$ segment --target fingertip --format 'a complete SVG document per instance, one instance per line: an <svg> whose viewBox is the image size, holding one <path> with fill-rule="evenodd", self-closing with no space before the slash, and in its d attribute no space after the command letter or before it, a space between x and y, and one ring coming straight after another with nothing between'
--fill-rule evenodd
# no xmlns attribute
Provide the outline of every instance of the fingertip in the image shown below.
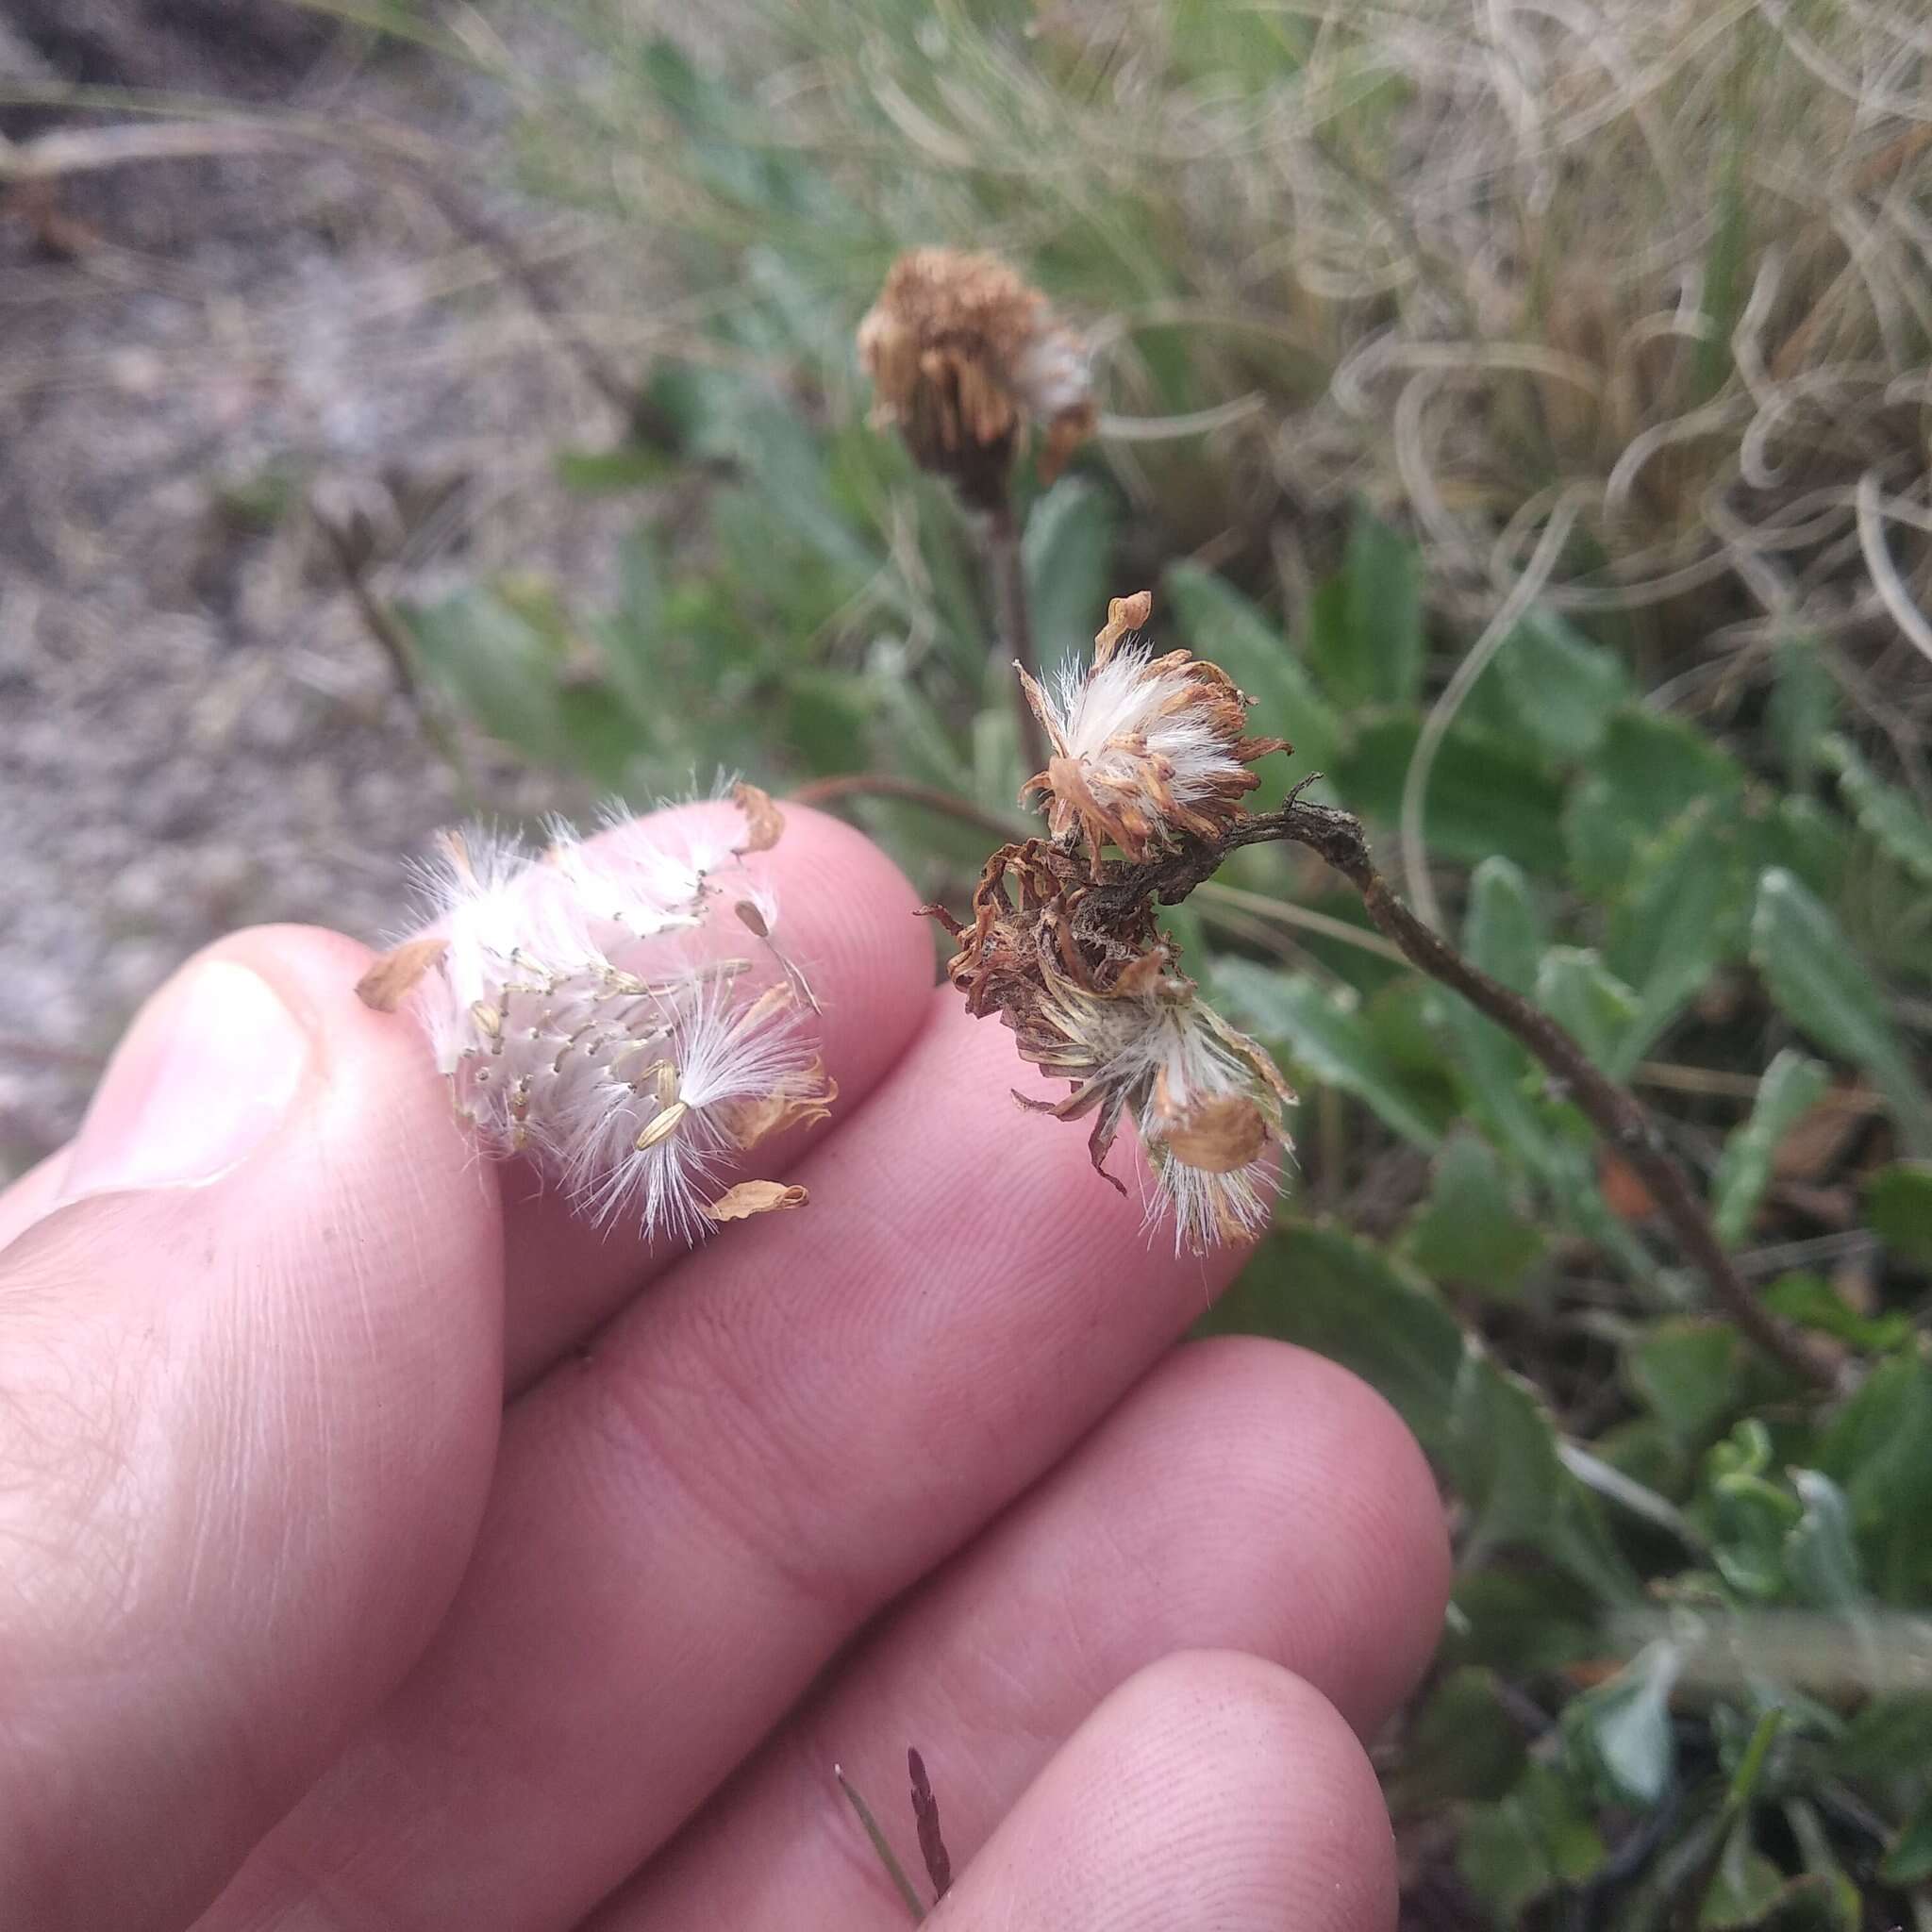
<svg viewBox="0 0 1932 1932"><path fill-rule="evenodd" d="M1171 1423L1165 1454L1171 1465L1221 1469L1239 1507L1253 1518L1274 1507L1299 1521L1308 1518L1310 1498L1320 1497L1319 1519L1290 1551L1264 1538L1251 1545L1257 1561L1273 1566L1292 1558L1293 1574L1275 1597L1292 1609L1294 1626L1277 1632L1280 1655L1323 1658L1322 1688L1364 1737L1372 1734L1418 1684L1437 1647L1453 1575L1446 1519L1434 1475L1407 1426L1383 1397L1353 1373L1310 1351L1261 1337L1223 1337L1185 1348L1164 1371L1158 1388ZM1212 1433L1211 1454L1192 1455L1175 1431Z"/></svg>
<svg viewBox="0 0 1932 1932"><path fill-rule="evenodd" d="M1281 1668L1235 1652L1175 1654L1141 1671L1101 1705L1021 1800L935 1916L935 1924L958 1928L1049 1923L1071 1932L1257 1932L1290 1924L1312 1932L1378 1932L1395 1922L1396 1884L1392 1836L1374 1771L1347 1721L1314 1689Z"/></svg>

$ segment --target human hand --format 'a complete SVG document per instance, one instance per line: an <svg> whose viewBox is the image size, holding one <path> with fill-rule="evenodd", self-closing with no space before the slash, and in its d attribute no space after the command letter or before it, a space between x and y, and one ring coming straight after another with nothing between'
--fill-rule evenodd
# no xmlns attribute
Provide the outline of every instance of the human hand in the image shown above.
<svg viewBox="0 0 1932 1932"><path fill-rule="evenodd" d="M1017 1113L1011 1037L933 989L930 943L904 880L848 827L795 809L782 845L754 860L784 895L791 951L811 966L840 1109L777 1169L810 1185L809 1208L744 1224L688 1257L586 1227L520 1169L479 1164L413 1026L354 999L366 950L323 931L263 928L222 941L156 996L119 1051L78 1138L0 1200L0 1916L22 1928L491 1928L891 1927L906 1919L830 1779L838 1761L894 1829L908 1741L927 1757L959 1877L935 1925L1366 1931L1393 1918L1389 1827L1361 1746L1426 1660L1447 1587L1441 1516L1421 1456L1380 1399L1320 1358L1256 1340L1173 1347L1239 1260L1172 1257L1088 1168L1083 1134Z"/></svg>

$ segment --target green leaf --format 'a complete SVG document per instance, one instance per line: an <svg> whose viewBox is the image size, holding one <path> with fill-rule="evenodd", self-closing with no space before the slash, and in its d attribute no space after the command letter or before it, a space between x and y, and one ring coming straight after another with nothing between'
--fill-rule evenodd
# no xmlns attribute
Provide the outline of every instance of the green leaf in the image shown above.
<svg viewBox="0 0 1932 1932"><path fill-rule="evenodd" d="M1516 744L1459 719L1444 738L1429 774L1424 817L1425 841L1433 857L1474 864L1499 854L1533 873L1553 874L1562 865L1562 788ZM1351 808L1391 828L1398 824L1403 787L1422 726L1418 715L1405 711L1366 722L1337 759L1337 791Z"/></svg>
<svg viewBox="0 0 1932 1932"><path fill-rule="evenodd" d="M1750 884L1733 842L1725 838L1711 807L1700 801L1657 838L1637 849L1626 888L1612 907L1607 947L1608 963L1637 992L1637 1005L1616 1057L1624 1072L1652 1045L1701 989L1720 963L1741 950Z"/></svg>
<svg viewBox="0 0 1932 1932"><path fill-rule="evenodd" d="M1657 1805L1671 1787L1675 1774L1675 1743L1668 1705L1682 1661L1674 1645L1661 1641L1646 1645L1624 1668L1604 1683L1572 1700L1563 1712L1561 1728L1569 1757L1613 1801L1644 1806Z"/></svg>
<svg viewBox="0 0 1932 1932"><path fill-rule="evenodd" d="M1471 1342L1466 1345L1451 1392L1444 1464L1468 1510L1461 1563L1474 1568L1493 1549L1507 1544L1535 1544L1542 1539L1557 1515L1558 1501L1574 1481L1561 1465L1553 1422L1529 1385L1503 1373Z"/></svg>
<svg viewBox="0 0 1932 1932"><path fill-rule="evenodd" d="M1296 771L1326 770L1333 761L1341 737L1342 724L1282 635L1259 609L1220 576L1192 563L1170 565L1161 581L1188 642L1197 655L1220 665L1256 703L1250 716L1254 735L1287 737L1293 742ZM1270 780L1263 765L1263 786L1250 804L1252 809L1267 809L1286 793L1287 774Z"/></svg>
<svg viewBox="0 0 1932 1932"><path fill-rule="evenodd" d="M1720 1858L1695 1921L1701 1932L1740 1932L1762 1924L1778 1902L1787 1883L1780 1868L1757 1850L1752 1842L1749 1819L1738 1819L1726 1835Z"/></svg>
<svg viewBox="0 0 1932 1932"><path fill-rule="evenodd" d="M1744 1396L1740 1385L1740 1339L1727 1324L1698 1319L1674 1317L1652 1323L1625 1350L1624 1370L1635 1393L1680 1443L1699 1449L1721 1430Z"/></svg>
<svg viewBox="0 0 1932 1932"><path fill-rule="evenodd" d="M1918 1887L1932 1879L1932 1793L1926 1795L1892 1839L1878 1870L1883 1882L1899 1887Z"/></svg>
<svg viewBox="0 0 1932 1932"><path fill-rule="evenodd" d="M1465 947L1474 962L1514 991L1528 995L1547 942L1531 897L1528 882L1522 869L1504 858L1491 857L1477 865L1472 876L1469 904L1465 921Z"/></svg>
<svg viewBox="0 0 1932 1932"><path fill-rule="evenodd" d="M414 641L426 672L458 700L480 729L539 763L567 764L570 748L558 700L558 665L552 647L538 629L489 590L469 590L429 607L398 606L397 615Z"/></svg>
<svg viewBox="0 0 1932 1932"><path fill-rule="evenodd" d="M1887 853L1923 883L1932 884L1932 821L1907 792L1882 780L1859 756L1853 744L1841 736L1826 737L1821 749L1836 772L1840 786L1864 831Z"/></svg>
<svg viewBox="0 0 1932 1932"><path fill-rule="evenodd" d="M1213 988L1234 1015L1314 1080L1357 1096L1396 1133L1424 1148L1434 1148L1441 1141L1441 1124L1429 1116L1358 1012L1357 997L1345 990L1328 990L1307 974L1288 974L1240 958L1218 960L1212 974Z"/></svg>
<svg viewBox="0 0 1932 1932"><path fill-rule="evenodd" d="M1924 1268L1932 1268L1932 1164L1896 1163L1879 1171L1867 1186L1866 1202L1872 1226L1893 1253Z"/></svg>
<svg viewBox="0 0 1932 1932"><path fill-rule="evenodd" d="M1535 609L1519 624L1499 650L1494 671L1522 729L1552 758L1569 763L1590 758L1602 744L1611 716L1633 696L1629 676L1619 656L1589 639L1555 613Z"/></svg>
<svg viewBox="0 0 1932 1932"><path fill-rule="evenodd" d="M1607 900L1614 897L1640 852L1698 801L1709 801L1713 812L1741 800L1744 785L1743 767L1694 727L1677 719L1630 708L1613 717L1586 779L1572 793L1564 821L1572 874L1584 891Z"/></svg>
<svg viewBox="0 0 1932 1932"><path fill-rule="evenodd" d="M1841 1612L1862 1610L1865 1601L1860 1561L1854 1542L1849 1506L1843 1491L1830 1478L1814 1470L1795 1469L1790 1476L1803 1507L1803 1514L1786 1540L1784 1569L1798 1602L1812 1607Z"/></svg>
<svg viewBox="0 0 1932 1932"><path fill-rule="evenodd" d="M1504 1697L1501 1681L1492 1670L1465 1666L1447 1673L1434 1688L1407 1727L1400 1764L1388 1790L1390 1808L1399 1819L1453 1801L1498 1800L1507 1795L1528 1764L1523 1731Z"/></svg>
<svg viewBox="0 0 1932 1932"><path fill-rule="evenodd" d="M1851 949L1850 942L1828 910L1788 872L1773 868L1760 880L1752 931L1752 958L1781 1011L1819 1044L1862 1068L1891 1102L1902 1135L1916 1152L1932 1152L1932 1104L1912 1071L1912 1058L1889 1016L1882 993Z"/></svg>
<svg viewBox="0 0 1932 1932"><path fill-rule="evenodd" d="M1717 1166L1713 1185L1715 1224L1720 1240L1733 1246L1744 1239L1771 1179L1774 1158L1783 1139L1823 1097L1828 1088L1829 1073L1823 1064L1789 1048L1778 1052L1762 1077L1748 1118L1729 1136Z"/></svg>
<svg viewBox="0 0 1932 1932"><path fill-rule="evenodd" d="M1824 661L1824 642L1814 633L1795 633L1779 640L1774 656L1775 679L1769 703L1767 723L1791 787L1802 790L1808 787L1818 765L1821 748L1832 726L1837 710L1837 688Z"/></svg>
<svg viewBox="0 0 1932 1932"><path fill-rule="evenodd" d="M1023 563L1028 590L1036 647L1042 669L1050 673L1068 658L1084 660L1104 620L1116 535L1116 509L1110 494L1081 475L1060 477L1031 508L1022 540ZM1002 681L1013 674L1001 665Z"/></svg>
<svg viewBox="0 0 1932 1932"><path fill-rule="evenodd" d="M1778 1277L1762 1292L1766 1307L1788 1321L1871 1353L1895 1352L1912 1345L1916 1333L1909 1311L1894 1308L1875 1317L1861 1316L1819 1274L1798 1272Z"/></svg>
<svg viewBox="0 0 1932 1932"><path fill-rule="evenodd" d="M1881 1360L1826 1424L1814 1448L1811 1461L1842 1488L1849 1505L1864 1574L1874 1592L1890 1603L1919 1606L1932 1595L1932 1543L1924 1527L1932 1518L1932 1366L1913 1356Z"/></svg>
<svg viewBox="0 0 1932 1932"><path fill-rule="evenodd" d="M1404 1250L1410 1261L1440 1281L1459 1283L1491 1297L1508 1298L1519 1291L1524 1275L1544 1252L1545 1241L1510 1192L1495 1152L1479 1135L1460 1131L1450 1138L1438 1159L1430 1196L1404 1236Z"/></svg>
<svg viewBox="0 0 1932 1932"><path fill-rule="evenodd" d="M1326 693L1344 708L1412 704L1420 691L1424 659L1423 581L1420 552L1411 539L1364 511L1352 524L1339 581L1340 592L1319 604L1309 658Z"/></svg>
<svg viewBox="0 0 1932 1932"><path fill-rule="evenodd" d="M1594 950L1556 945L1546 953L1540 968L1535 990L1536 1003L1570 1031L1595 1062L1613 1077L1622 1078L1636 1057L1628 1051L1638 1008L1637 997L1625 984L1607 969Z"/></svg>
<svg viewBox="0 0 1932 1932"><path fill-rule="evenodd" d="M558 450L552 459L558 480L575 494L597 498L629 492L667 480L675 471L676 460L663 450L645 445L626 443L606 450Z"/></svg>
<svg viewBox="0 0 1932 1932"><path fill-rule="evenodd" d="M1457 1868L1459 1875L1490 1908L1495 1925L1509 1929L1522 1924L1527 1907L1559 1886L1580 1887L1601 1869L1608 1854L1603 1840L1568 1782L1549 1766L1532 1763L1513 1792L1498 1804L1473 1807L1457 1842Z"/></svg>

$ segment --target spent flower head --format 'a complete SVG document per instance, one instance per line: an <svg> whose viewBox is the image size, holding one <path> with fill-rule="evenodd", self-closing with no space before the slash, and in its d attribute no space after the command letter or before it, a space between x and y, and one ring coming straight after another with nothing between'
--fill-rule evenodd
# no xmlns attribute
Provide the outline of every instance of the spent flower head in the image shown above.
<svg viewBox="0 0 1932 1932"><path fill-rule="evenodd" d="M1043 430L1040 475L1050 482L1096 427L1097 414L1087 351L1080 338L1055 319L1046 299L995 256L928 246L902 255L891 267L878 299L858 325L858 345L861 364L875 385L874 420L896 427L920 466L951 478L967 500L982 509L1002 506L1019 438L1030 422Z"/></svg>
<svg viewBox="0 0 1932 1932"><path fill-rule="evenodd" d="M1026 789L1048 796L1049 836L1007 844L990 858L974 894L970 924L928 908L959 943L947 973L974 1014L997 1013L1014 1033L1021 1056L1072 1089L1058 1104L1015 1095L1023 1106L1067 1120L1091 1117L1090 1154L1105 1178L1105 1159L1124 1119L1133 1119L1159 1191L1149 1216L1172 1213L1177 1243L1195 1249L1257 1233L1268 1219L1293 1095L1263 1048L1218 1015L1177 966L1178 948L1157 925L1157 902L1174 903L1218 864L1224 841L1238 837L1252 760L1284 742L1242 736L1247 702L1219 669L1178 652L1158 660L1124 639L1149 617L1146 592L1112 602L1091 673L1068 675L1058 700L1035 697L1057 747L1050 768Z"/></svg>
<svg viewBox="0 0 1932 1932"><path fill-rule="evenodd" d="M540 855L514 840L476 831L444 833L422 874L435 930L402 944L370 969L358 991L378 1011L408 1006L423 1025L457 1110L491 1156L528 1155L567 1186L575 1204L598 1220L633 1217L643 1231L693 1241L717 1223L805 1202L805 1190L765 1180L726 1181L752 1150L780 1128L824 1118L836 1093L811 1041L809 994L790 966L775 983L752 991L753 958L698 950L692 940L727 903L748 943L773 953L779 908L770 892L744 874L743 856L775 841L783 822L763 792L738 787L747 837L736 846L720 836L650 837L621 820L590 843L559 821Z"/></svg>
<svg viewBox="0 0 1932 1932"><path fill-rule="evenodd" d="M1019 667L1026 697L1053 744L1049 766L1023 788L1022 803L1044 798L1050 835L1061 842L1084 837L1095 868L1109 843L1137 862L1183 837L1212 838L1241 814L1243 797L1260 782L1251 767L1262 756L1290 749L1286 740L1246 736L1246 714L1251 703L1222 669L1181 649L1158 657L1135 634L1149 618L1151 592L1110 600L1108 624L1097 635L1091 667L1069 661L1047 689Z"/></svg>

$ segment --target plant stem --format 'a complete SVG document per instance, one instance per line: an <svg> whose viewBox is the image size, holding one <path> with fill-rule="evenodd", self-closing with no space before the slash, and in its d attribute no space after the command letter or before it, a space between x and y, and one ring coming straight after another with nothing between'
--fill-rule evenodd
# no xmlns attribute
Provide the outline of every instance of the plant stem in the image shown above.
<svg viewBox="0 0 1932 1932"><path fill-rule="evenodd" d="M1020 528L1008 502L1002 502L991 510L987 549L997 619L1003 642L1028 675L1039 682L1041 672L1028 599ZM1046 770L1048 748L1040 721L1035 717L1019 680L1012 683L1024 762L1031 774Z"/></svg>
<svg viewBox="0 0 1932 1932"><path fill-rule="evenodd" d="M913 804L975 826L1004 841L1026 837L1028 828L1016 815L1009 819L938 788L889 774L861 773L834 775L809 781L788 793L788 802L815 808L855 797L877 797Z"/></svg>
<svg viewBox="0 0 1932 1932"><path fill-rule="evenodd" d="M401 622L370 586L361 558L348 532L310 503L310 514L328 545L363 625L387 658L400 694L408 701L421 730L450 769L465 809L474 815L478 809L478 795L460 739L423 687L416 661L414 644Z"/></svg>
<svg viewBox="0 0 1932 1932"><path fill-rule="evenodd" d="M1236 846L1284 839L1313 850L1355 887L1373 923L1424 974L1456 991L1523 1043L1557 1080L1604 1140L1642 1181L1687 1257L1705 1277L1716 1301L1756 1345L1813 1386L1835 1387L1837 1372L1805 1340L1759 1304L1719 1240L1701 1199L1665 1148L1655 1122L1637 1098L1601 1073L1576 1040L1555 1020L1477 968L1421 920L1396 896L1375 867L1360 822L1345 811L1305 802L1297 793L1279 811L1238 823L1229 838L1203 851L1186 870L1206 878ZM1182 877L1168 878L1158 864L1137 869L1144 891L1150 869L1162 898L1171 901Z"/></svg>
<svg viewBox="0 0 1932 1932"><path fill-rule="evenodd" d="M901 1864L868 1805L845 1775L841 1766L834 1765L833 1774L857 1816L884 1869L908 1907L914 1923L924 1922L925 1907L917 1890Z"/></svg>

